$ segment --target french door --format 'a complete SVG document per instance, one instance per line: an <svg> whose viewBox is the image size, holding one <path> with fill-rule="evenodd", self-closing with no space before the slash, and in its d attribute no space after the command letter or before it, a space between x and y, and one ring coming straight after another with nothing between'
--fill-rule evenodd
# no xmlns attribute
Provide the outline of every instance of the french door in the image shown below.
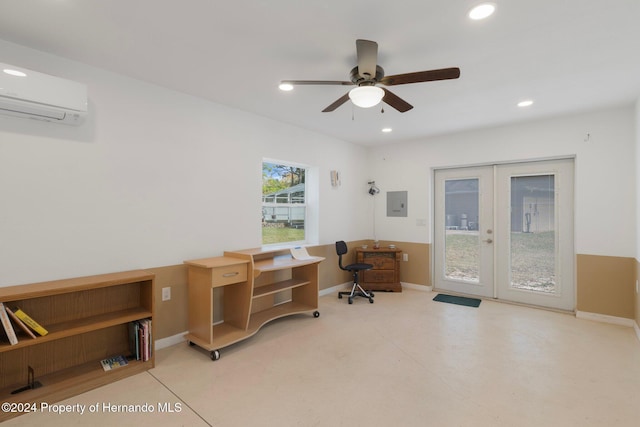
<svg viewBox="0 0 640 427"><path fill-rule="evenodd" d="M575 305L573 227L573 159L558 160L439 170L435 171L434 206L434 280L436 289L572 311Z"/></svg>

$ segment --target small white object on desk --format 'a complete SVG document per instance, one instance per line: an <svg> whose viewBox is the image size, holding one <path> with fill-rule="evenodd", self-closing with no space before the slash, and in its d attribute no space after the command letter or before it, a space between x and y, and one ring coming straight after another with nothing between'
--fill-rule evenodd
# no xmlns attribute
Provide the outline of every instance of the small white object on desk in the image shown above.
<svg viewBox="0 0 640 427"><path fill-rule="evenodd" d="M309 255L305 247L295 247L291 249L291 254L293 258L300 260L308 260L313 259L313 257Z"/></svg>

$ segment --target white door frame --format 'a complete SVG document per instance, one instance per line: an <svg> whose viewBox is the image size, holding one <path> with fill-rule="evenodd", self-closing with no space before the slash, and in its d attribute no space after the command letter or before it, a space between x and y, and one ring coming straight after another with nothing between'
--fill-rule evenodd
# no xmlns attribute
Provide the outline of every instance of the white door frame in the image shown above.
<svg viewBox="0 0 640 427"><path fill-rule="evenodd" d="M432 281L434 289L541 306L574 312L576 300L575 268L574 219L574 195L573 190L575 169L573 157L534 160L442 168L432 168L432 188L433 247L431 259L432 271ZM436 174L455 179L462 179L478 175L477 168L493 168L493 187L496 193L493 199L493 227L495 244L491 245L493 270L491 289L474 287L467 284L448 283L447 287L442 287L442 272L436 271L443 266L443 241L444 219L443 214L435 212L443 201L436 198L441 197L443 190L435 188L440 184ZM548 174L555 174L556 201L560 204L556 213L557 224L561 224L559 234L556 238L557 251L556 272L559 291L557 295L548 295L514 289L509 286L510 275L506 272L510 263L510 215L507 215L510 201L510 194L503 194L509 186L511 173L524 176ZM481 224L481 233L489 228ZM487 236L480 234L480 238L485 241ZM561 238L562 247L558 247Z"/></svg>

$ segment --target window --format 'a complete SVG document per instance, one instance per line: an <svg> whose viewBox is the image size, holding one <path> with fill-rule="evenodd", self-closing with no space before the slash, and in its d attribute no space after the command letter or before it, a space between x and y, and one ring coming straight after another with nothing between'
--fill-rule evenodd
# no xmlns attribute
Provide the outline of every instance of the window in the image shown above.
<svg viewBox="0 0 640 427"><path fill-rule="evenodd" d="M307 186L306 182L308 173L306 168L299 166L273 162L262 162L262 245L298 242L306 242L305 230L307 215Z"/></svg>

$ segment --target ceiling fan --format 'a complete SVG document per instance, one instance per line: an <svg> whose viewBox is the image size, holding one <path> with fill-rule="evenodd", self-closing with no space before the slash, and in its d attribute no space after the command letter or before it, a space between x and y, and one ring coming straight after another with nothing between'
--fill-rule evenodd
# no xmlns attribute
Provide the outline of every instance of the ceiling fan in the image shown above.
<svg viewBox="0 0 640 427"><path fill-rule="evenodd" d="M402 113L411 110L413 106L388 90L376 85L390 86L460 78L460 68L448 68L385 76L383 68L377 65L378 44L373 41L358 39L356 43L357 53L357 66L350 71L350 81L324 81L302 80L285 80L281 82L281 87L288 85L289 90L296 85L356 85L356 87L325 108L322 112L332 112L350 99L356 105L363 108L373 107L381 101L386 103Z"/></svg>

